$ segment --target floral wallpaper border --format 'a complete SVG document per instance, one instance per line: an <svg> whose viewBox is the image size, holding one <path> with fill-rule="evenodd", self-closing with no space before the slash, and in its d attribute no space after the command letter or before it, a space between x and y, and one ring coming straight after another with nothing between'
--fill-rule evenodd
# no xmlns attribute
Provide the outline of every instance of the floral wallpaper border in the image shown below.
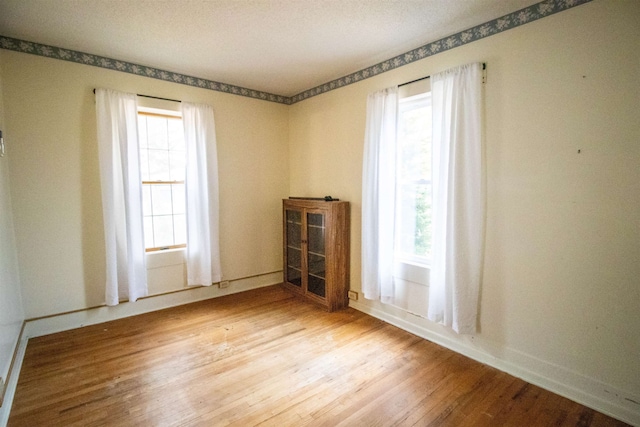
<svg viewBox="0 0 640 427"><path fill-rule="evenodd" d="M12 38L0 35L0 48L98 67L216 91L289 105L360 81L428 57L517 27L588 2L593 0L546 0L536 4L485 23L435 41L369 67L304 91L291 97L269 93L173 72L96 55Z"/></svg>
<svg viewBox="0 0 640 427"><path fill-rule="evenodd" d="M531 22L588 2L593 0L546 0L523 9L441 39L427 44L387 60L340 78L336 79L300 93L292 97L290 103L293 104L314 96L367 79L379 74L407 65L411 63L445 51L479 40Z"/></svg>
<svg viewBox="0 0 640 427"><path fill-rule="evenodd" d="M290 104L290 97L278 95L205 79L128 62L91 54L12 38L0 35L0 48L62 60L109 69L113 70L201 88L285 104Z"/></svg>

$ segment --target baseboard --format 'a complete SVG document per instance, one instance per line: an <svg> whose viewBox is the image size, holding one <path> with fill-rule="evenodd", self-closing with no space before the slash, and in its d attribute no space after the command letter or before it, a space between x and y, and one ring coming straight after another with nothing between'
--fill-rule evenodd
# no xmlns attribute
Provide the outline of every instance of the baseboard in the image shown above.
<svg viewBox="0 0 640 427"><path fill-rule="evenodd" d="M282 282L282 271L277 271L238 279L229 280L230 286L226 288L219 288L218 286L196 287L163 294L150 296L140 299L134 303L125 302L115 306L101 306L39 318L26 320L25 338L31 338L105 322L181 305L277 284Z"/></svg>
<svg viewBox="0 0 640 427"><path fill-rule="evenodd" d="M8 422L10 412L18 381L19 374L24 357L28 340L25 336L25 323L23 323L16 345L12 359L2 393L2 404L0 407L0 427L5 427Z"/></svg>
<svg viewBox="0 0 640 427"><path fill-rule="evenodd" d="M635 426L640 426L640 397L636 396L612 386L557 365L552 364L515 350L506 348L494 349L486 348L480 349L462 341L457 341L428 328L362 302L350 300L350 307L370 315L475 360L488 365L540 387L605 414ZM409 318L415 315L407 314ZM498 353L501 357L493 356Z"/></svg>

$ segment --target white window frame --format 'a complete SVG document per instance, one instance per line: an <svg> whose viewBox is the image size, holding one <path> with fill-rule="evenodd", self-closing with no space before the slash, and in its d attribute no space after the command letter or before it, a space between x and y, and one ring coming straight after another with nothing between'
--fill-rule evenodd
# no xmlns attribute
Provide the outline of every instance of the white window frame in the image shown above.
<svg viewBox="0 0 640 427"><path fill-rule="evenodd" d="M162 117L173 119L178 119L182 120L182 114L178 111L148 107L142 106L138 106L138 115L142 115ZM160 251L164 252L170 250L180 250L184 251L186 247L186 242L181 244L154 246L156 247L145 247L146 253L156 253ZM180 181L148 181L142 180L141 183L142 186L155 184L162 185L182 184L184 187L184 180Z"/></svg>

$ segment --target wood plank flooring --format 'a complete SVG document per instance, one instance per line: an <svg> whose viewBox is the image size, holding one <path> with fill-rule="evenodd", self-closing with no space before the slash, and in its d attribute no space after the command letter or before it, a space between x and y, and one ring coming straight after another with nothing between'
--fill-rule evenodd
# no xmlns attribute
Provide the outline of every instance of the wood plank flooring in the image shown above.
<svg viewBox="0 0 640 427"><path fill-rule="evenodd" d="M330 313L298 300L279 287L270 287L29 340L8 425L12 426L427 426L623 426L620 422L413 335L352 309Z"/></svg>

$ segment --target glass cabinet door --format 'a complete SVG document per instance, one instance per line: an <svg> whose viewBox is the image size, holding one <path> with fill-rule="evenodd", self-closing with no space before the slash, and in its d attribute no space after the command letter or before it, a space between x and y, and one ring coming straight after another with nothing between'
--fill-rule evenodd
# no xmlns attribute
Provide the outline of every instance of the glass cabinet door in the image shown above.
<svg viewBox="0 0 640 427"><path fill-rule="evenodd" d="M325 215L322 213L314 213L308 212L306 217L307 231L307 291L323 298L326 296L326 279L325 272L326 268L325 251Z"/></svg>
<svg viewBox="0 0 640 427"><path fill-rule="evenodd" d="M297 210L286 209L286 275L285 280L295 286L302 287L302 212Z"/></svg>
<svg viewBox="0 0 640 427"><path fill-rule="evenodd" d="M297 298L324 308L329 311L339 310L348 306L349 273L350 264L349 227L350 218L349 201L330 201L291 197L282 201L282 235L283 241L282 264L283 288L295 295Z"/></svg>

